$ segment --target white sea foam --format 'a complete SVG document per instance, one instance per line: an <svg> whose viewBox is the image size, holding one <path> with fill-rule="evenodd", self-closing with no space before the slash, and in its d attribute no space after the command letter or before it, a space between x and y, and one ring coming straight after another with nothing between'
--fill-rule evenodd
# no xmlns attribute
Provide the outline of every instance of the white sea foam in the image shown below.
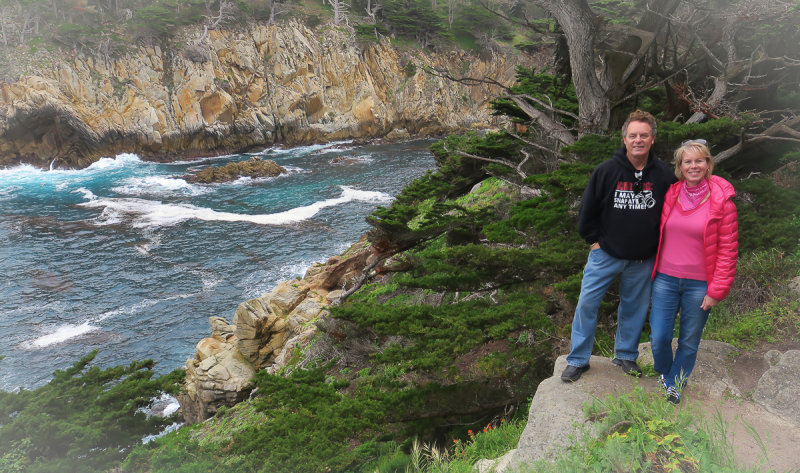
<svg viewBox="0 0 800 473"><path fill-rule="evenodd" d="M277 177L282 177L287 176L293 174L302 174L309 173L313 172L311 170L289 165L284 165L283 167L287 172L282 174Z"/></svg>
<svg viewBox="0 0 800 473"><path fill-rule="evenodd" d="M29 185L35 183L43 185L47 183L54 184L60 189L74 179L80 180L97 173L132 166L141 166L143 162L136 154L124 153L114 158L102 158L84 169L41 169L28 164L22 164L12 167L0 169L0 184L7 183L21 183Z"/></svg>
<svg viewBox="0 0 800 473"><path fill-rule="evenodd" d="M143 162L137 155L129 153L122 153L113 158L105 157L96 161L86 168L86 171L92 172L93 171L103 171L120 168L132 165L139 165Z"/></svg>
<svg viewBox="0 0 800 473"><path fill-rule="evenodd" d="M286 264L277 269L271 270L263 270L250 273L245 281L243 281L244 288L242 296L246 299L258 297L268 292L278 284L291 279L297 276L303 276L310 266L325 260L316 260L308 259Z"/></svg>
<svg viewBox="0 0 800 473"><path fill-rule="evenodd" d="M42 174L44 171L29 164L21 164L19 165L0 169L0 177L12 177Z"/></svg>
<svg viewBox="0 0 800 473"><path fill-rule="evenodd" d="M178 400L173 396L167 393L162 392L160 396L152 399L149 405L145 407L141 407L137 409L137 412L142 412L148 417L152 416L167 417L176 412L180 407Z"/></svg>
<svg viewBox="0 0 800 473"><path fill-rule="evenodd" d="M344 145L351 144L352 140L332 142L323 144L311 145L292 148L275 148L264 150L261 154L291 154L296 156L300 156L311 153L331 149L335 150Z"/></svg>
<svg viewBox="0 0 800 473"><path fill-rule="evenodd" d="M162 235L155 230L144 230L143 235L147 240L146 242L134 245L134 247L141 255L146 256L150 256L151 250L160 246L162 242Z"/></svg>
<svg viewBox="0 0 800 473"><path fill-rule="evenodd" d="M197 295L197 293L192 294L179 294L159 299L146 299L132 305L120 307L106 312L98 316L90 318L79 324L65 324L58 327L51 333L44 335L32 340L22 343L22 347L26 349L39 349L67 341L94 331L101 330L100 323L105 320L120 315L129 316L139 312L143 309L165 301L189 298Z"/></svg>
<svg viewBox="0 0 800 473"><path fill-rule="evenodd" d="M220 160L229 158L239 156L239 154L228 154L224 155L200 157L192 159L184 160L173 161L166 163L162 163L162 165L173 166L181 166L189 164L198 164Z"/></svg>
<svg viewBox="0 0 800 473"><path fill-rule="evenodd" d="M96 200L96 197L97 198L95 194L89 190L85 188L80 188L73 191L71 192L75 193L79 193L82 194L85 199L90 200Z"/></svg>
<svg viewBox="0 0 800 473"><path fill-rule="evenodd" d="M93 325L88 321L79 325L67 324L60 326L52 333L41 336L25 344L30 348L38 349L61 343L73 338L81 336L99 329L99 327Z"/></svg>
<svg viewBox="0 0 800 473"><path fill-rule="evenodd" d="M164 428L164 430L157 434L144 436L141 443L146 444L152 441L169 433L178 429L184 425L184 423L180 423L176 422Z"/></svg>
<svg viewBox="0 0 800 473"><path fill-rule="evenodd" d="M154 226L171 226L190 219L209 221L246 222L263 225L283 225L297 223L311 218L324 208L335 206L354 201L385 203L392 200L391 196L382 192L358 190L341 185L342 193L340 197L319 201L312 204L272 214L250 215L216 211L212 209L198 207L188 204L171 204L136 198L95 198L79 205L90 208L102 208L103 212L96 220L97 225L106 225L112 223L118 223L121 216L133 216L132 226L136 228L142 228Z"/></svg>
<svg viewBox="0 0 800 473"><path fill-rule="evenodd" d="M42 186L46 184L55 183L57 184L64 179L74 175L76 171L62 171L58 170L48 171L34 167L28 164L23 164L12 167L4 168L0 169L0 186L5 188L21 186L26 187L37 185Z"/></svg>
<svg viewBox="0 0 800 473"><path fill-rule="evenodd" d="M181 294L158 299L145 299L132 305L119 307L119 308L111 310L89 320L88 323L98 323L104 320L120 315L130 316L141 311L144 309L165 301L180 299L193 296L195 294Z"/></svg>
<svg viewBox="0 0 800 473"><path fill-rule="evenodd" d="M147 176L145 177L138 177L128 178L122 181L120 186L113 187L111 190L120 194L127 195L162 195L166 196L179 195L199 195L207 193L207 189L201 186L191 184L182 179L160 176Z"/></svg>

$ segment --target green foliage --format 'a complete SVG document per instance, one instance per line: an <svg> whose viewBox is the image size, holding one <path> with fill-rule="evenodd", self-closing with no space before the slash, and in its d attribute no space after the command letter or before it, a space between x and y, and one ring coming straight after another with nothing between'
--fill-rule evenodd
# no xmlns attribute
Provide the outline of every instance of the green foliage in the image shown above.
<svg viewBox="0 0 800 473"><path fill-rule="evenodd" d="M516 447L526 424L526 419L522 417L509 420L502 418L488 424L480 430L474 431L470 429L462 438L453 439L453 443L450 447L439 448L435 444L421 443L416 439L411 446L411 451L407 453L401 446L389 445L392 449L386 452L364 470L379 473L406 472L429 473L471 473L475 471L475 463L481 459L494 459ZM524 407L522 412L528 412Z"/></svg>
<svg viewBox="0 0 800 473"><path fill-rule="evenodd" d="M439 164L439 169L415 180L398 195L389 208L380 207L366 219L375 229L370 236L371 241L387 240L392 247L404 249L464 225L470 225L477 219L485 219L485 215L479 215L453 202L445 202L449 198L459 196L486 175L480 164L471 159L467 159L449 151L449 149L473 149L479 147L487 148L482 140L474 134L464 136L452 136L431 148Z"/></svg>
<svg viewBox="0 0 800 473"><path fill-rule="evenodd" d="M252 463L252 471L283 471L300 472L343 471L359 457L359 449L349 449L351 441L359 443L362 436L369 436L370 430L377 427L377 421L385 414L385 408L376 400L360 397L356 398L340 394L333 386L325 383L325 374L322 368L307 370L296 370L288 377L269 375L261 371L255 379L262 396L256 402L256 408L270 414L262 425L248 429L234 435L232 451L246 456ZM269 456L260 456L257 452L269 452ZM299 444L307 447L298 450Z"/></svg>
<svg viewBox="0 0 800 473"><path fill-rule="evenodd" d="M742 471L735 467L730 445L725 436L724 425L710 426L698 423L699 416L690 408L676 409L658 393L649 393L637 386L632 393L595 401L584 407L588 418L598 419L595 429L599 434L586 433L580 441L573 444L572 449L562 452L553 462L544 460L536 463L524 471L547 472L580 471L615 471L638 472L661 471L706 471L733 472Z"/></svg>
<svg viewBox="0 0 800 473"><path fill-rule="evenodd" d="M146 36L158 36L165 35L176 27L177 23L170 10L162 6L154 5L137 10L131 22L131 27L141 35Z"/></svg>
<svg viewBox="0 0 800 473"><path fill-rule="evenodd" d="M412 270L397 277L397 282L410 287L419 287L440 290L462 290L473 291L482 289L503 287L524 282L531 282L541 279L544 273L551 276L574 270L573 265L567 263L576 256L570 247L562 242L548 241L537 247L522 248L504 247L493 247L477 244L462 245L441 249L431 248L406 255L405 262L412 264ZM576 248L581 246L579 242L572 242ZM577 250L585 256L585 248Z"/></svg>
<svg viewBox="0 0 800 473"><path fill-rule="evenodd" d="M771 179L764 177L756 177L733 182L737 195L735 201L738 213L739 239L740 254L765 248L774 248L784 252L793 253L798 247L798 228L796 216L800 215L800 189L787 189L776 186Z"/></svg>
<svg viewBox="0 0 800 473"><path fill-rule="evenodd" d="M655 153L664 161L668 163L673 163L673 154L683 141L691 139L706 139L709 143L712 154L730 147L738 142L741 131L748 124L748 120L735 121L727 118L722 118L699 123L686 124L669 121L659 122L654 149Z"/></svg>
<svg viewBox="0 0 800 473"><path fill-rule="evenodd" d="M453 21L450 29L453 35L465 49L479 49L480 38L481 34L490 34L499 40L507 41L511 39L511 28L509 24L498 20L497 16L491 13L476 0L471 0L458 6L456 12L453 16Z"/></svg>
<svg viewBox="0 0 800 473"><path fill-rule="evenodd" d="M719 340L744 348L748 348L760 342L773 342L800 332L800 305L787 286L787 282L800 274L800 259L799 255L785 253L775 249L767 249L744 254L739 261L736 280L730 295L714 308L713 315L708 321L704 331L704 338Z"/></svg>
<svg viewBox="0 0 800 473"><path fill-rule="evenodd" d="M537 72L533 69L529 69L522 66L517 66L517 84L511 87L511 93L530 96L543 102L549 104L555 108L569 112L577 116L578 112L577 98L574 87L570 81L548 74ZM516 121L523 122L529 121L530 117L525 113L510 99L501 98L491 102L494 114L508 116ZM566 116L561 121L569 129L576 124L573 118ZM530 105L540 110L544 110L542 106L531 100L527 100Z"/></svg>
<svg viewBox="0 0 800 473"><path fill-rule="evenodd" d="M379 42L380 35L388 35L388 30L381 24L361 23L355 26L356 37L359 42L366 43L375 43Z"/></svg>
<svg viewBox="0 0 800 473"><path fill-rule="evenodd" d="M255 379L260 396L249 404L241 404L203 424L182 429L134 449L123 465L124 471L170 472L215 471L295 473L328 471L332 472L375 471L375 465L408 465L407 457L392 439L395 434L403 439L425 431L409 422L405 428L395 423L405 416L410 408L437 394L442 388L435 385L419 386L399 381L396 377L403 372L388 368L375 375L364 374L353 381L358 386L348 394L340 392L327 372L331 366L321 366L307 370L297 369L285 377L259 372ZM499 441L487 442L497 451ZM506 438L517 435L505 433ZM515 424L517 432L522 429Z"/></svg>
<svg viewBox="0 0 800 473"><path fill-rule="evenodd" d="M23 390L17 393L0 392L0 444L10 446L10 450L0 458L0 465L6 465L13 471L104 471L124 457L124 450L138 442L143 436L155 433L174 420L166 418L147 417L140 409L149 405L152 399L162 392L175 392L183 377L183 370L177 370L170 375L151 380L153 361L132 362L129 366L108 368L87 367L97 354L95 350L65 371L56 371L48 384L32 391Z"/></svg>
<svg viewBox="0 0 800 473"><path fill-rule="evenodd" d="M381 304L373 302L352 303L331 308L332 316L354 321L360 326L369 327L378 335L386 336L399 335L414 342L410 344L396 344L388 346L383 352L374 354L375 360L384 363L398 363L408 368L429 369L449 366L454 359L491 340L503 340L515 331L529 328L549 333L553 331L553 324L545 314L546 303L539 294L521 291L513 293L501 293L496 296L496 303L490 297L437 306L423 304L410 306L392 299ZM543 346L536 346L533 350L541 350Z"/></svg>
<svg viewBox="0 0 800 473"><path fill-rule="evenodd" d="M445 33L443 21L439 14L433 8L431 2L423 0L388 0L383 5L382 15L386 20L388 27L394 34L407 39L414 39L423 47L428 47L437 36Z"/></svg>
<svg viewBox="0 0 800 473"><path fill-rule="evenodd" d="M612 132L607 135L588 135L584 136L574 144L570 146L562 148L562 153L566 156L571 156L588 164L595 166L606 160L613 155L616 150L622 146L621 136L621 132Z"/></svg>

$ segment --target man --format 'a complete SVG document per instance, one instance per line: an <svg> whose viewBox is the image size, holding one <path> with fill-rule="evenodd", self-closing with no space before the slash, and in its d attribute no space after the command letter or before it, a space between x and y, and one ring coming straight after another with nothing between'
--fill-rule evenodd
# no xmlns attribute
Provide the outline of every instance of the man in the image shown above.
<svg viewBox="0 0 800 473"><path fill-rule="evenodd" d="M641 370L637 364L639 337L648 313L651 291L651 274L659 237L659 222L664 196L669 186L677 180L671 168L651 152L657 130L655 118L649 113L638 110L629 115L622 128L623 147L619 148L611 158L598 166L592 174L581 201L578 225L579 234L591 247L582 282L581 290L572 325L571 349L567 359L568 365L561 375L563 382L574 382L588 369L593 346L600 303L612 282L618 277L620 297L613 363L621 367L628 375L641 376Z"/></svg>

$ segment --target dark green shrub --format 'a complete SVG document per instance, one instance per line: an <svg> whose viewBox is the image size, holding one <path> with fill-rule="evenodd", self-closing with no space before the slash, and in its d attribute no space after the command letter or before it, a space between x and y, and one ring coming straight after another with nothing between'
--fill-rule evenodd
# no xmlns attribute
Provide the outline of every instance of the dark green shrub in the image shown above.
<svg viewBox="0 0 800 473"><path fill-rule="evenodd" d="M133 362L128 366L103 369L88 366L97 354L96 350L65 371L56 371L48 384L32 391L23 390L17 393L0 392L0 444L14 446L11 452L25 467L25 471L105 471L123 459L127 449L139 442L143 436L153 434L175 420L170 418L148 417L139 409L145 407L162 392L176 392L184 374L180 369L167 376L152 379L154 363L150 360ZM0 462L9 460L4 453Z"/></svg>

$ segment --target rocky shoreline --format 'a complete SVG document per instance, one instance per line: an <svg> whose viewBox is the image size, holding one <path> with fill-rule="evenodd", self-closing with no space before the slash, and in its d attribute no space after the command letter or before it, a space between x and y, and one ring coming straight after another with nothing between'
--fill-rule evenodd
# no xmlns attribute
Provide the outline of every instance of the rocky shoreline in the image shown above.
<svg viewBox="0 0 800 473"><path fill-rule="evenodd" d="M498 86L470 87L424 72L428 69L447 69L471 77L489 77L501 84L514 84L516 65L532 65L534 57L501 55L485 59L455 51L432 54L419 51L400 51L388 42L359 44L352 31L323 25L314 30L294 21L281 26L253 23L236 30L214 30L209 33L210 60L199 62L183 52L186 44L178 40L167 49L159 45L141 46L122 57L111 59L74 54L51 60L34 74L21 76L14 82L0 81L0 165L28 163L41 167L85 167L101 157L134 151L147 160L175 160L284 144L290 146L341 140L368 140L378 138L392 141L498 127L487 104L502 92Z"/></svg>
<svg viewBox="0 0 800 473"><path fill-rule="evenodd" d="M236 310L232 323L221 317L214 316L209 318L212 335L198 342L196 354L186 362L186 380L184 389L178 397L184 421L188 423L198 423L214 415L221 406L230 406L248 399L254 387L252 379L258 370L265 369L272 373L277 372L291 361L296 349L302 349L318 330L317 322L328 314L327 307L339 303L343 294L342 287L360 278L364 271L380 257L367 240L363 238L341 256L333 256L328 261L310 267L304 277L280 283L267 294L241 303Z"/></svg>

